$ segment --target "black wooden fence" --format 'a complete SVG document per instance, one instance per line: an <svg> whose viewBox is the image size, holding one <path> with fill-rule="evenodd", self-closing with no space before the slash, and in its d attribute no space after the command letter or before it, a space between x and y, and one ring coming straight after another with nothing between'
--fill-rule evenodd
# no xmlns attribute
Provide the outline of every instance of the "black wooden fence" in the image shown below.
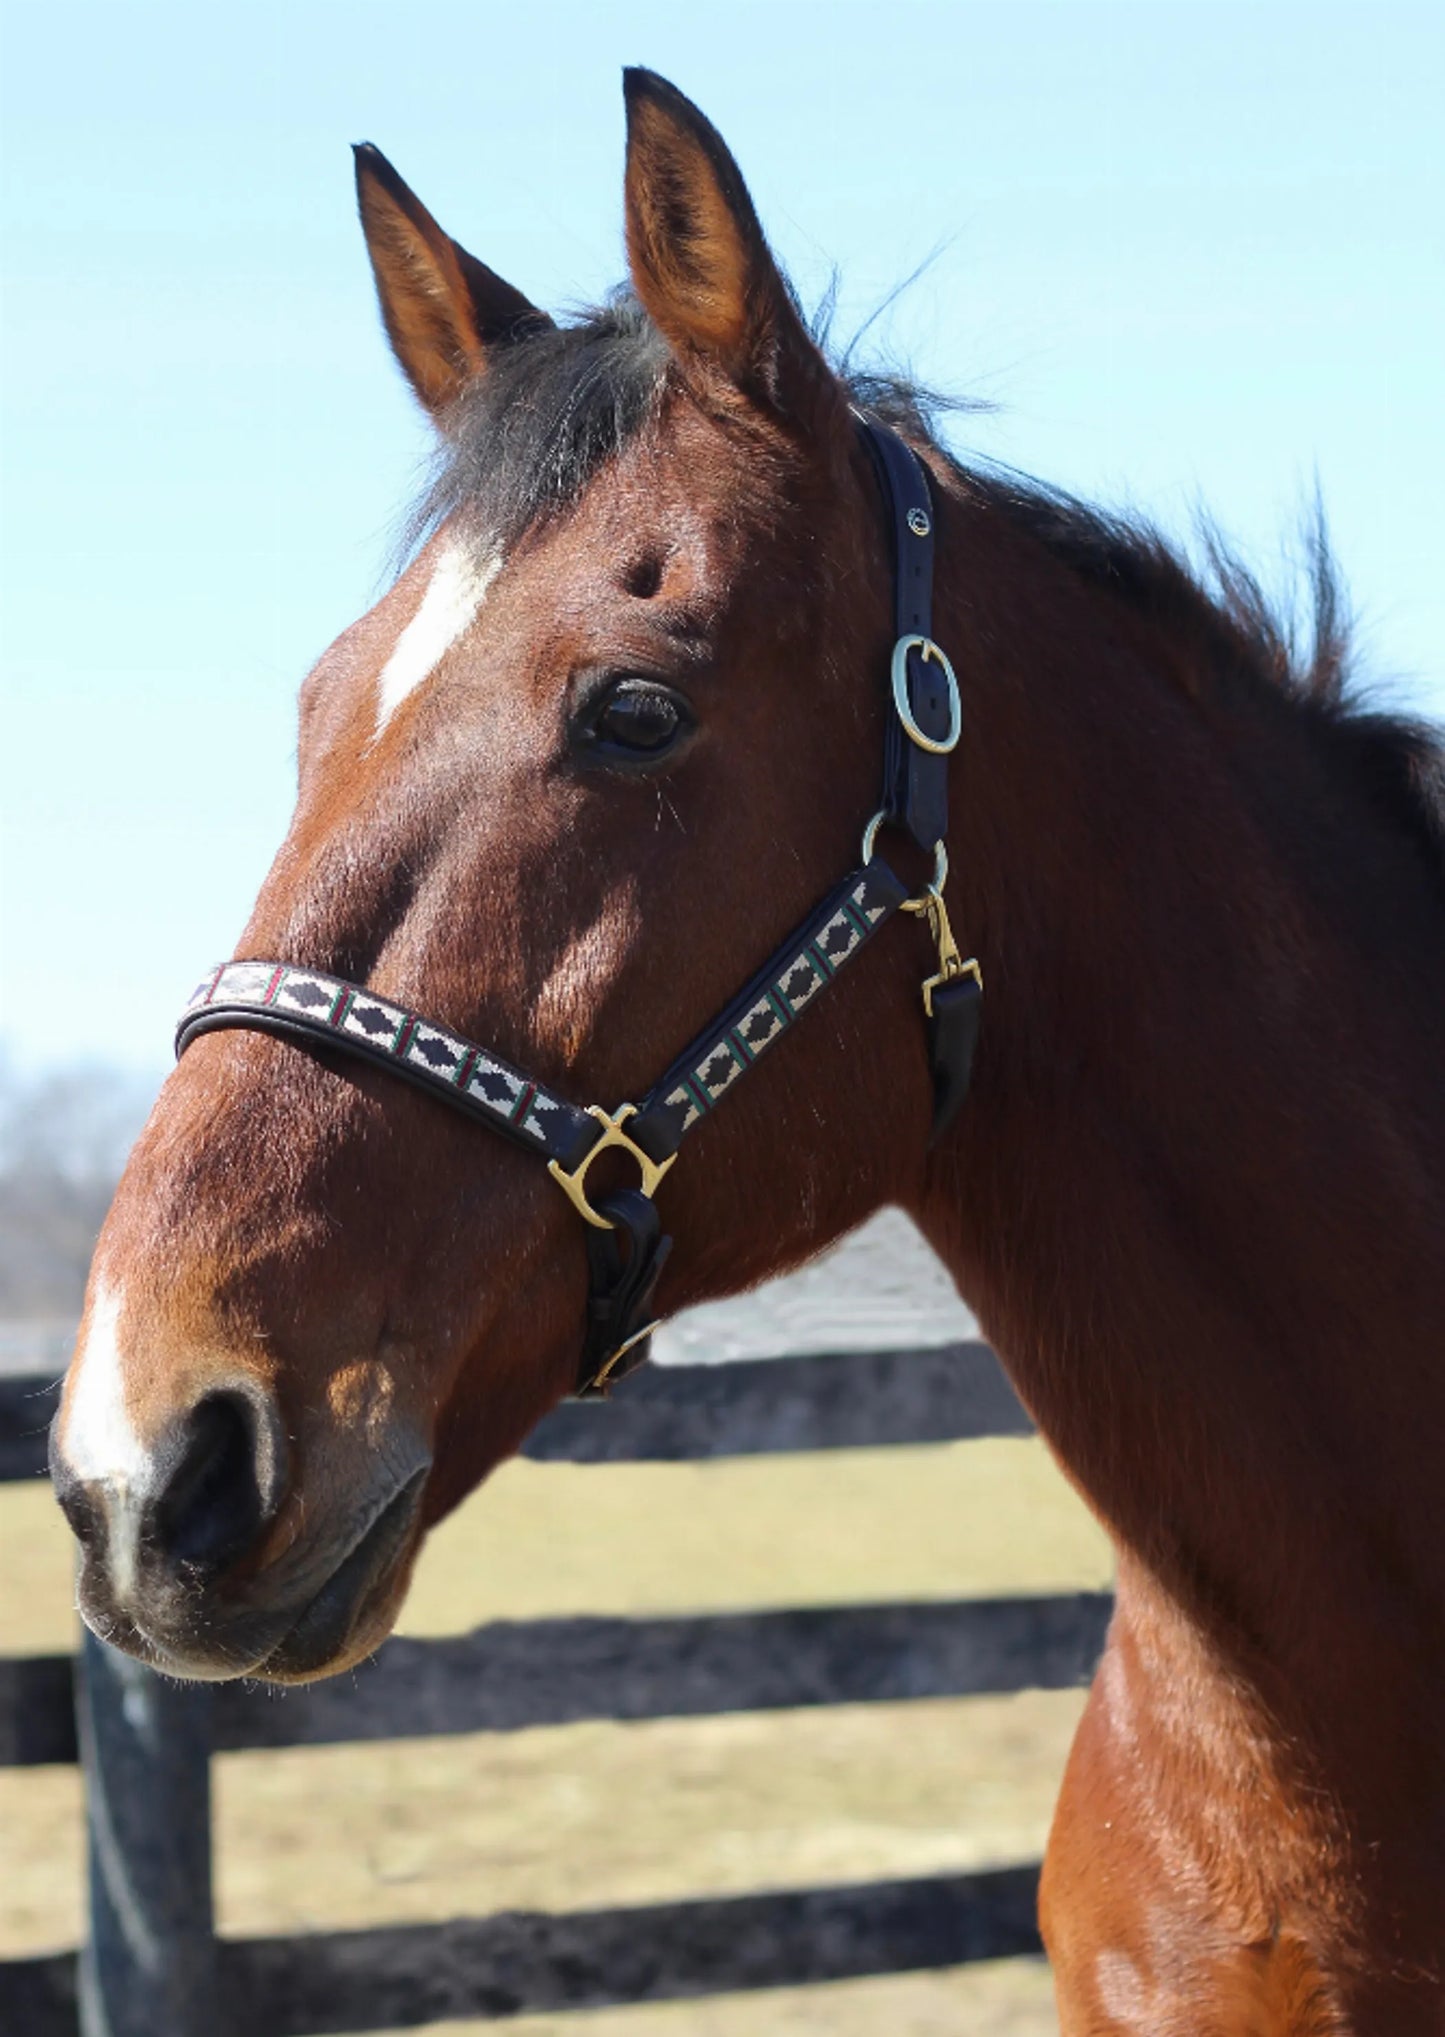
<svg viewBox="0 0 1445 2037"><path fill-rule="evenodd" d="M492 1624L456 1640L388 1642L367 1674L290 1693L282 1703L253 1686L177 1686L88 1639L79 1657L0 1659L0 1767L83 1760L87 1781L91 1935L82 1953L0 1962L0 2033L17 2037L302 2037L655 2000L934 1967L1037 1950L1034 1867L561 1914L508 1912L484 1918L270 1940L217 1941L211 1919L209 1752L516 1728L589 1719L629 1720L1073 1686L1090 1676L1110 1612L1105 1593L660 1618L575 1618ZM567 1405L543 1422L527 1449L533 1458L587 1462L653 1461L1028 1434L1031 1428L986 1346L967 1344L920 1352L875 1353L641 1372L605 1406ZM55 1390L35 1381L0 1379L0 1479L39 1475Z"/></svg>

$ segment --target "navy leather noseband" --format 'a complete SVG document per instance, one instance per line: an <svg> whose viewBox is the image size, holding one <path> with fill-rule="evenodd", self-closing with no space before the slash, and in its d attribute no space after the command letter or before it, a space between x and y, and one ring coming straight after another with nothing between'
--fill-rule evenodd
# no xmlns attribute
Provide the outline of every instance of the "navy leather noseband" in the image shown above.
<svg viewBox="0 0 1445 2037"><path fill-rule="evenodd" d="M367 989L313 969L271 960L237 960L212 970L186 1004L175 1033L178 1057L201 1034L231 1027L265 1031L311 1047L324 1045L373 1062L488 1125L541 1158L586 1223L589 1265L588 1321L575 1393L595 1396L645 1356L651 1297L670 1247L652 1198L686 1138L900 908L928 917L937 945L938 969L923 985L935 1086L934 1137L952 1121L967 1089L980 1017L982 978L976 961L964 961L954 944L942 895L947 869L947 767L960 733L959 695L951 665L930 636L934 512L922 463L892 428L860 415L858 422L879 474L892 528L896 624L882 804L865 831L861 864L816 907L637 1105L582 1108L488 1049ZM936 857L933 883L915 899L873 846L884 825L900 828ZM593 1160L613 1148L626 1152L639 1170L639 1187L591 1199L586 1179Z"/></svg>

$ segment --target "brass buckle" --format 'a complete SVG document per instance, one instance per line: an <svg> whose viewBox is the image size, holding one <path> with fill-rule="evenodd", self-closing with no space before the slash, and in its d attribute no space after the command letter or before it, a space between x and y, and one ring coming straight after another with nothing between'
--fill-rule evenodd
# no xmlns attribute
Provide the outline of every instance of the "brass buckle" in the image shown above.
<svg viewBox="0 0 1445 2037"><path fill-rule="evenodd" d="M961 702L957 680L949 658L931 638L916 633L899 637L893 649L891 670L893 698L898 717L911 741L926 752L936 755L948 755L955 748L960 736L962 724ZM946 736L941 739L930 738L922 731L914 715L909 691L907 661L909 652L916 649L925 661L932 660L942 667L948 687L950 723Z"/></svg>
<svg viewBox="0 0 1445 2037"><path fill-rule="evenodd" d="M933 1015L933 997L936 989L970 974L982 992L983 986L981 966L975 957L963 958L952 931L940 884L934 882L922 897L905 901L902 909L926 916L937 947L939 968L937 972L925 980L921 988L925 1014L931 1019Z"/></svg>
<svg viewBox="0 0 1445 2037"><path fill-rule="evenodd" d="M587 1384L587 1391L606 1398L612 1377L622 1359L634 1350L636 1346L654 1334L660 1326L660 1319L653 1319L631 1335L612 1353Z"/></svg>
<svg viewBox="0 0 1445 2037"><path fill-rule="evenodd" d="M586 1112L603 1126L603 1133L570 1173L556 1160L548 1160L548 1171L562 1188L585 1221L597 1228L614 1229L612 1222L597 1212L587 1198L585 1178L591 1164L602 1152L615 1147L626 1151L637 1163L641 1176L641 1191L649 1200L677 1157L675 1153L660 1162L654 1160L624 1131L626 1120L637 1115L636 1105L625 1103L612 1114L600 1106L590 1106Z"/></svg>

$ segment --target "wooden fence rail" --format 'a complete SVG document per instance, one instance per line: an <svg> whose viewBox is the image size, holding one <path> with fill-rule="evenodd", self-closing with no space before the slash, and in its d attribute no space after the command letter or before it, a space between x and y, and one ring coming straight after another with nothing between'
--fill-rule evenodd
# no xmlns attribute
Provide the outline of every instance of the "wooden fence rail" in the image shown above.
<svg viewBox="0 0 1445 2037"><path fill-rule="evenodd" d="M554 1915L534 1913L279 1940L216 1941L210 1919L209 1753L520 1728L590 1719L630 1720L1074 1686L1088 1680L1108 1621L1105 1593L659 1618L576 1618L493 1623L453 1640L391 1640L364 1673L277 1697L245 1685L172 1685L87 1638L79 1667L63 1656L0 1661L0 1767L84 1760L90 1845L91 1929L83 1954L0 1962L0 2032L23 2037L305 2037L643 2001L922 1968L1037 1949L1033 1868ZM651 1461L1030 1434L1030 1424L984 1345L643 1371L606 1406L568 1405L545 1420L527 1448L533 1458L589 1463ZM0 1479L40 1472L55 1389L37 1381L0 1381Z"/></svg>

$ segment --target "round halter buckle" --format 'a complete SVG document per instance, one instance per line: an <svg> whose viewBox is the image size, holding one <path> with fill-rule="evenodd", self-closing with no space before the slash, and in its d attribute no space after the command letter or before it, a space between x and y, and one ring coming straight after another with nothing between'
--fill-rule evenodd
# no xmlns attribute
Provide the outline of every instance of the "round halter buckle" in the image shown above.
<svg viewBox="0 0 1445 2037"><path fill-rule="evenodd" d="M917 913L928 911L933 894L941 894L949 875L949 861L945 842L941 838L934 844L934 873L927 890L916 897L902 902L901 909ZM878 831L891 818L885 809L879 809L870 819L863 832L860 854L861 864L866 867L873 859Z"/></svg>
<svg viewBox="0 0 1445 2037"><path fill-rule="evenodd" d="M891 670L893 699L900 722L911 741L918 747L933 755L947 755L957 746L962 726L961 700L955 672L947 655L929 636L911 634L900 637L893 648ZM925 662L931 660L941 666L947 684L950 720L947 734L941 739L930 738L919 726L913 711L909 688L908 656L916 649Z"/></svg>

